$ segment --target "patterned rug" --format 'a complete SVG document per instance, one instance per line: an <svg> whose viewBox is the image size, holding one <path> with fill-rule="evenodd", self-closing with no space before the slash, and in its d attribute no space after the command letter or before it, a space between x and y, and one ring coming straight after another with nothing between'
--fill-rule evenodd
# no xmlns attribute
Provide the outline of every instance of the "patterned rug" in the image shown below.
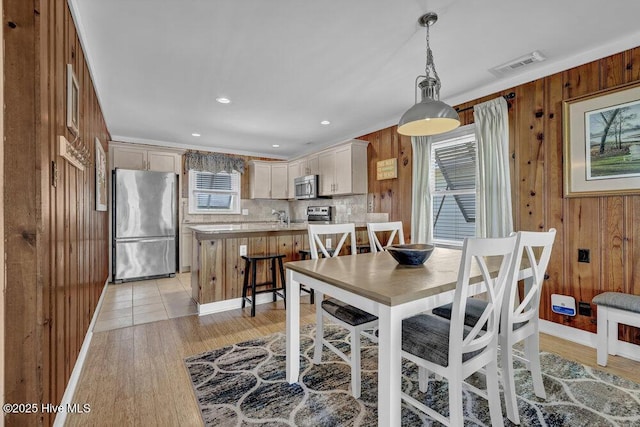
<svg viewBox="0 0 640 427"><path fill-rule="evenodd" d="M303 327L301 338L301 383L290 385L285 381L285 335L280 333L189 357L185 361L206 426L377 426L377 346L362 337L362 394L360 399L355 399L349 394L350 380L350 367L326 348L320 365L312 365L314 326ZM572 362L550 353L541 353L541 359L547 400L535 397L530 375L524 370L524 365L516 365L516 385L522 426L640 426L640 385L630 381ZM406 360L403 366L403 390L448 417L448 390L446 381L430 380L427 393L422 393L418 390L416 366ZM487 401L466 390L464 397L465 425L491 426ZM402 426L441 425L404 402L402 408ZM325 333L339 348L349 349L345 330L328 324ZM484 390L484 377L480 373L467 381ZM504 412L505 425L512 425Z"/></svg>

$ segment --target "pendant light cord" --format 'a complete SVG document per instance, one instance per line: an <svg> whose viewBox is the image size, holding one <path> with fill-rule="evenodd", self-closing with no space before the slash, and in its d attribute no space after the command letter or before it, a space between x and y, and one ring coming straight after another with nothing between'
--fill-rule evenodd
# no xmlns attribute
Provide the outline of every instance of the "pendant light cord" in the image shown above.
<svg viewBox="0 0 640 427"><path fill-rule="evenodd" d="M439 84L440 80L435 68L435 64L431 48L430 47L430 26L428 23L426 26L426 59L425 74L427 78L431 77L430 69L433 73L433 76Z"/></svg>

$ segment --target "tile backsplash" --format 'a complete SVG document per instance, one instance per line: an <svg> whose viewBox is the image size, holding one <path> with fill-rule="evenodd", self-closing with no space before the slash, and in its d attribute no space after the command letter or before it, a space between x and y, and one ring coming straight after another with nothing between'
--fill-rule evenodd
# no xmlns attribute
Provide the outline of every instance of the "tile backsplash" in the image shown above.
<svg viewBox="0 0 640 427"><path fill-rule="evenodd" d="M380 222L388 220L388 213L367 213L367 195L354 195L350 196L335 197L330 199L300 200L293 201L279 200L265 200L241 199L241 209L248 209L248 215L230 215L188 214L188 198L182 198L180 205L182 212L182 222L187 223L246 222L276 221L276 216L272 214L272 210L284 210L292 220L306 220L306 210L308 206L335 206L335 222L351 222L362 223L370 221Z"/></svg>
<svg viewBox="0 0 640 427"><path fill-rule="evenodd" d="M289 212L289 202L285 200L265 200L241 199L241 209L248 209L248 215L234 214L189 214L188 209L188 198L182 198L180 204L182 211L182 221L185 223L210 223L223 222L227 223L273 221L277 220L276 216L272 214L272 210L282 210Z"/></svg>

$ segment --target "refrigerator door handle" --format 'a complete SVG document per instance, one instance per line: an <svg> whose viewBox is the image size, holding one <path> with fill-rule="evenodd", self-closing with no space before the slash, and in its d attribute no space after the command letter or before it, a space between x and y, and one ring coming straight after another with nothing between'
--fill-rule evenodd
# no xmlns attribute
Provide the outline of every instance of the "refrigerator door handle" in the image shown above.
<svg viewBox="0 0 640 427"><path fill-rule="evenodd" d="M159 242L168 240L172 240L176 237L172 236L166 236L168 237L148 238L121 238L115 239L116 243L129 243L133 242L140 243L148 243Z"/></svg>

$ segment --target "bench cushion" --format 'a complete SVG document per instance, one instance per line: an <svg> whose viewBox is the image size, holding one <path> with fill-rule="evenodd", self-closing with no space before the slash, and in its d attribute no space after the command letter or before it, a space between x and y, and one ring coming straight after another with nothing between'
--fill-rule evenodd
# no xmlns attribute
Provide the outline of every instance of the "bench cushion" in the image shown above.
<svg viewBox="0 0 640 427"><path fill-rule="evenodd" d="M640 313L640 296L617 292L605 292L594 297L592 301L594 304L633 312Z"/></svg>

